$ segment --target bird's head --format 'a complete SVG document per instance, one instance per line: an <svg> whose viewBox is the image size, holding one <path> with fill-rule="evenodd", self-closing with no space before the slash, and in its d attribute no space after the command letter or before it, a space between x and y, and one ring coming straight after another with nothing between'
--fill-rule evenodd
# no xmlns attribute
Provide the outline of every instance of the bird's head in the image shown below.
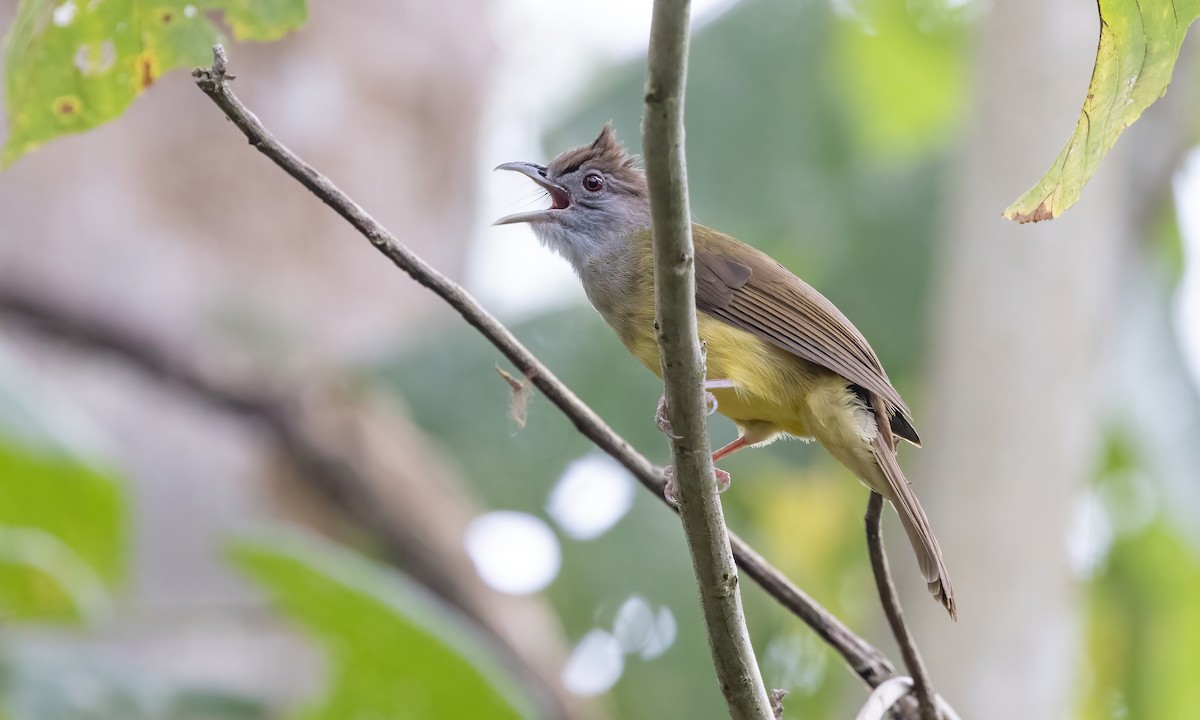
<svg viewBox="0 0 1200 720"><path fill-rule="evenodd" d="M515 171L527 176L548 193L551 203L550 208L505 216L493 224L529 223L539 240L571 261L577 270L599 252L633 232L649 227L650 220L647 188L644 173L637 165L637 158L624 150L609 122L592 143L564 151L545 166L527 162L511 162L500 165L495 169Z"/></svg>

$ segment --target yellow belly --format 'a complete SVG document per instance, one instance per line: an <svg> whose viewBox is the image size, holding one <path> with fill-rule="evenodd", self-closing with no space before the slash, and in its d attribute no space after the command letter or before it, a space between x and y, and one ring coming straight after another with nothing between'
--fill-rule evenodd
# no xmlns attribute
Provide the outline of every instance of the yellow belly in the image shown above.
<svg viewBox="0 0 1200 720"><path fill-rule="evenodd" d="M712 391L718 402L718 411L735 422L752 443L769 440L779 432L798 437L812 437L817 434L813 429L814 420L809 398L814 390L832 382L844 389L845 381L829 371L778 348L744 331L699 311L698 316L698 333L706 348L707 376L708 380L730 380L735 387L731 389L717 389ZM631 325L639 329L620 334L625 345L647 367L661 377L658 346L652 331L653 322L638 322Z"/></svg>

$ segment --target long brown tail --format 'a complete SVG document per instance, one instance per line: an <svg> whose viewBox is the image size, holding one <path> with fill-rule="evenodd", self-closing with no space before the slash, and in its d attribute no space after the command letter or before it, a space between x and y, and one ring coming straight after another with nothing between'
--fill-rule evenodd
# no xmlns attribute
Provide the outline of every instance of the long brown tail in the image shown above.
<svg viewBox="0 0 1200 720"><path fill-rule="evenodd" d="M879 432L873 442L873 450L876 461L887 480L888 486L884 494L895 507L918 560L921 571L934 598L945 607L953 620L957 619L956 606L952 587L939 545L932 531L926 514L898 464L893 447L888 443L884 432Z"/></svg>

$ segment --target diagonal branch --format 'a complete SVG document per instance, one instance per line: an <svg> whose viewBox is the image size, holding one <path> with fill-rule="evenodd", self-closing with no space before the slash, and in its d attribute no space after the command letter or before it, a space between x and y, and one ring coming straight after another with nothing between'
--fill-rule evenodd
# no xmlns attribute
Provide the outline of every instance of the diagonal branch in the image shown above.
<svg viewBox="0 0 1200 720"><path fill-rule="evenodd" d="M536 387L573 423L577 430L625 467L643 485L662 501L665 481L661 471L621 438L470 295L400 243L353 200L277 140L229 89L225 54L221 45L214 46L214 65L210 68L197 68L192 73L197 85L225 114L252 145L350 223L397 267L443 299L502 353ZM738 566L836 650L859 677L872 689L895 676L894 666L883 653L853 633L844 623L827 611L732 532L728 537Z"/></svg>
<svg viewBox="0 0 1200 720"><path fill-rule="evenodd" d="M693 244L687 187L683 112L689 32L690 0L655 0L650 35L643 126L643 147L651 211L655 277L656 325L665 389L664 395L675 434L669 433L677 491L679 513L692 560L717 677L732 718L769 720L775 716L757 663L743 611L736 568L714 476L706 419L705 364L697 333Z"/></svg>

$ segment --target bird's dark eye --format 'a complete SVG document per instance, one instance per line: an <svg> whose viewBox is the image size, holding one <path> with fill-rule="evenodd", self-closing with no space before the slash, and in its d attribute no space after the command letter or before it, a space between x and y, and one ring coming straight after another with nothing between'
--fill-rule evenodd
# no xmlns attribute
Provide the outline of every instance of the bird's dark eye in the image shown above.
<svg viewBox="0 0 1200 720"><path fill-rule="evenodd" d="M590 192L599 192L604 186L605 182L603 176L597 173L590 173L583 179L583 187Z"/></svg>

